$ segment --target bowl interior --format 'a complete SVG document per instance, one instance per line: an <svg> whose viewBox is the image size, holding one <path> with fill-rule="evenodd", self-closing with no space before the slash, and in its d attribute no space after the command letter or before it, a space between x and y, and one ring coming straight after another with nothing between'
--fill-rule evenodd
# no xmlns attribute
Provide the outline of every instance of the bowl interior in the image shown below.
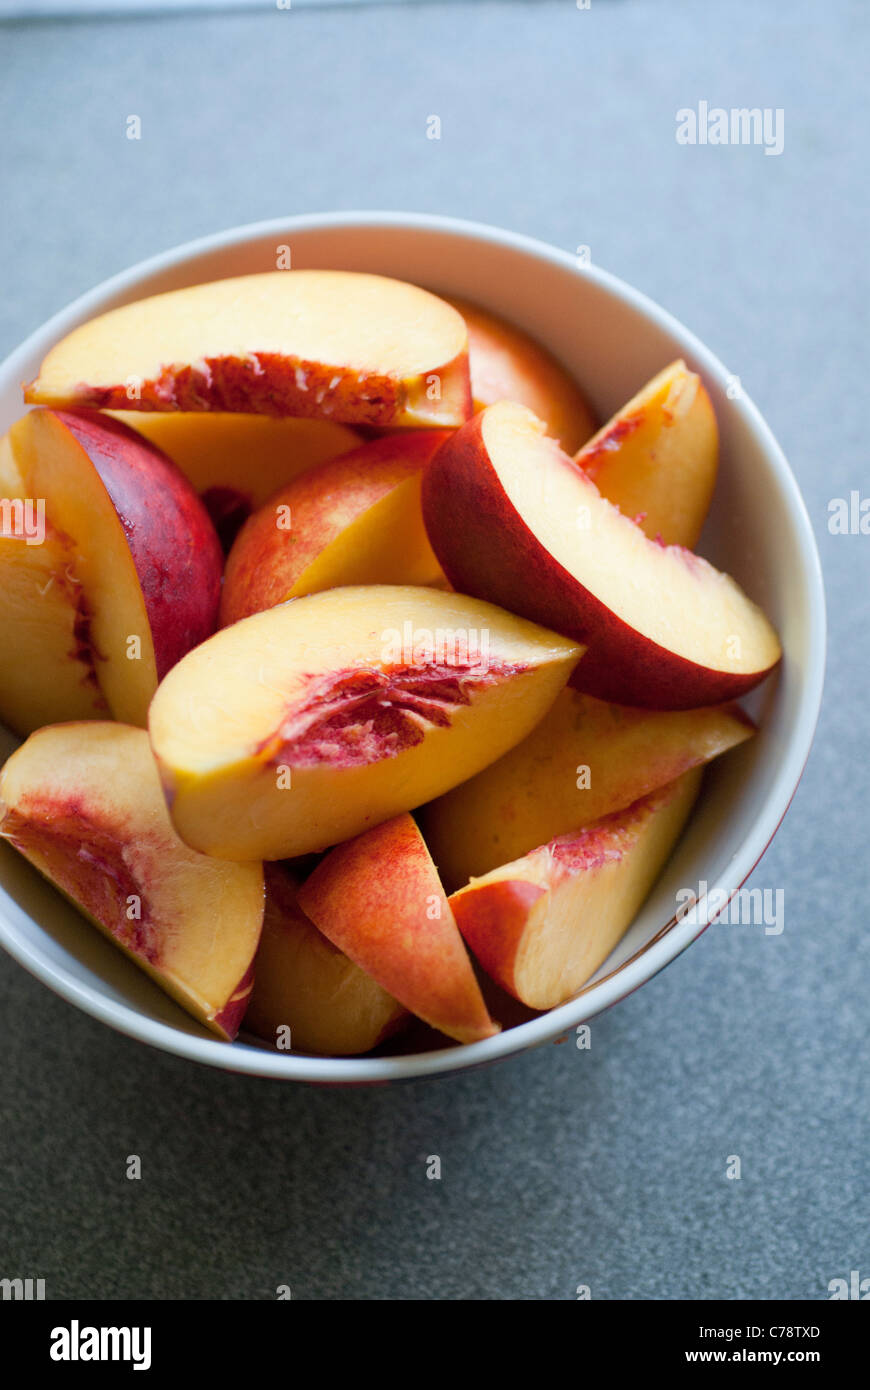
<svg viewBox="0 0 870 1390"><path fill-rule="evenodd" d="M581 996L560 1008L484 1043L414 1056L337 1060L282 1054L243 1040L230 1047L212 1038L108 943L7 846L0 846L0 932L5 945L25 965L60 993L122 1031L199 1060L240 1070L306 1080L349 1082L418 1075L474 1065L560 1035L640 985L690 942L703 925L673 924L677 890L707 884L735 891L763 852L787 807L808 753L820 701L824 653L823 597L814 540L798 493L782 454L754 407L733 389L723 365L674 320L628 287L539 243L468 224L414 216L346 215L266 224L194 244L130 271L83 297L28 340L0 369L0 431L22 413L20 383L35 373L47 348L79 322L120 303L183 285L274 268L281 246L290 245L293 267L360 269L403 278L476 301L532 332L556 354L584 388L602 421L666 363L680 355L704 377L719 418L722 452L719 481L700 550L719 567L729 570L765 609L781 634L785 655L781 671L750 700L751 713L763 720L760 735L708 771L700 801L679 846L633 926Z"/></svg>

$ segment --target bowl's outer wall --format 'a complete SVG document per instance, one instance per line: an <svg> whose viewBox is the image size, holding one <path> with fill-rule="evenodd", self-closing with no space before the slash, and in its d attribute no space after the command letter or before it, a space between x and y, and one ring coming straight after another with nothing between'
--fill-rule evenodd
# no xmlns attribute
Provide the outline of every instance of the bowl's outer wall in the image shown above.
<svg viewBox="0 0 870 1390"><path fill-rule="evenodd" d="M544 342L581 383L602 421L668 361L681 355L704 376L719 419L722 448L720 478L700 549L718 566L731 572L770 615L780 631L786 656L778 675L750 700L751 711L764 719L759 735L709 771L699 806L671 861L629 933L580 998L484 1043L415 1056L354 1059L310 1058L238 1042L231 1048L212 1038L108 943L5 845L0 856L0 940L27 968L73 1003L132 1036L210 1064L258 1074L338 1084L408 1078L477 1065L560 1036L624 996L662 968L699 934L704 924L683 922L660 934L674 914L677 890L707 884L733 892L749 874L782 820L807 758L820 703L824 662L824 599L815 542L796 484L774 439L735 378L682 326L628 286L541 243L474 224L407 214L338 214L291 219L237 230L169 252L100 286L40 329L0 369L0 426L4 431L22 411L20 384L35 374L46 349L77 324L120 303L205 280L275 268L284 247L290 246L293 268L346 268L388 274L479 302L524 327Z"/></svg>

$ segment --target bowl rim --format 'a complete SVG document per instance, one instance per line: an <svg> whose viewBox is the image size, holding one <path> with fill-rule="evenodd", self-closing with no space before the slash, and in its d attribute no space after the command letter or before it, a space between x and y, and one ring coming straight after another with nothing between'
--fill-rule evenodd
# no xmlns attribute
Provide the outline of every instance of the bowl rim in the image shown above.
<svg viewBox="0 0 870 1390"><path fill-rule="evenodd" d="M482 1066L565 1036L654 977L702 934L724 907L711 914L702 904L681 922L671 919L629 959L561 1006L480 1042L396 1057L325 1057L272 1049L188 1032L147 1016L128 1004L111 998L49 958L28 938L32 918L0 887L0 943L15 960L65 1000L130 1038L200 1063L243 1074L322 1085L375 1084L443 1075ZM98 284L46 321L0 364L0 378L19 379L29 359L43 352L78 323L102 310L107 300L135 289L142 280L212 253L261 239L301 231L371 228L446 233L523 253L588 279L675 339L705 376L726 388L730 375L721 361L674 316L615 275L538 239L476 221L426 213L370 210L303 214L254 222L192 240L142 261ZM825 670L826 620L822 572L815 538L800 490L784 454L757 407L743 391L731 404L757 439L787 503L790 523L804 561L808 608L806 624L807 667L786 752L729 868L728 885L721 878L708 887L707 904L718 890L732 896L753 871L781 825L806 765L820 711Z"/></svg>

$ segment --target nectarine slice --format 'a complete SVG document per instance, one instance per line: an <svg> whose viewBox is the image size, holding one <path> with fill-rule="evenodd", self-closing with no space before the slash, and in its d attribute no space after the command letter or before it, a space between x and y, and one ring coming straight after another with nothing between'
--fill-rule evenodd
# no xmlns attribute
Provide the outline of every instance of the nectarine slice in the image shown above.
<svg viewBox="0 0 870 1390"><path fill-rule="evenodd" d="M106 716L108 709L96 678L92 650L87 639L89 618L77 572L78 558L68 537L48 524L40 499L25 498L25 487L8 434L0 439L0 672L0 720L22 737L46 723Z"/></svg>
<svg viewBox="0 0 870 1390"><path fill-rule="evenodd" d="M406 812L331 850L299 889L299 905L325 935L414 1014L458 1042L473 1043L500 1031L491 1019L436 871L414 819Z"/></svg>
<svg viewBox="0 0 870 1390"><path fill-rule="evenodd" d="M453 586L546 625L589 646L572 682L589 694L619 703L656 708L689 708L734 699L757 684L776 666L781 654L777 636L763 613L730 578L687 550L651 542L635 522L602 497L589 477L546 435L544 425L526 407L504 401L486 409L451 436L426 469L423 486L424 519L432 546Z"/></svg>
<svg viewBox="0 0 870 1390"><path fill-rule="evenodd" d="M520 859L473 880L449 899L462 935L482 966L501 986L530 1007L541 1010L552 1009L572 997L597 970L627 930L680 835L696 797L703 770L696 768L627 808L574 833L556 838Z"/></svg>
<svg viewBox="0 0 870 1390"><path fill-rule="evenodd" d="M113 723L93 722L49 726L34 733L7 761L0 774L0 834L91 919L103 932L189 1012L222 1038L234 1038L250 994L253 963L263 916L263 880L261 864L228 864L194 853L177 838L168 816L146 731Z"/></svg>
<svg viewBox="0 0 870 1390"><path fill-rule="evenodd" d="M117 411L113 416L138 431L173 460L199 493L227 550L243 522L281 487L306 470L357 447L361 437L349 427L331 421L223 413Z"/></svg>
<svg viewBox="0 0 870 1390"><path fill-rule="evenodd" d="M653 711L614 705L569 688L561 692L547 714L524 740L473 778L421 809L419 821L444 883L451 890L554 839L622 809L694 767L702 765L751 737L756 727L737 705L678 711Z"/></svg>
<svg viewBox="0 0 870 1390"><path fill-rule="evenodd" d="M187 655L165 678L152 702L149 725L174 823L181 837L195 848L223 857L281 859L323 849L434 797L479 770L528 733L564 685L580 654L578 646L487 604L434 589L386 585L332 589L265 610L224 629Z"/></svg>
<svg viewBox="0 0 870 1390"><path fill-rule="evenodd" d="M463 315L468 329L472 397L476 411L502 400L511 400L527 406L546 423L549 432L568 453L573 453L595 432L595 420L581 390L560 363L537 341L518 327L470 302L450 297L449 302Z"/></svg>
<svg viewBox="0 0 870 1390"><path fill-rule="evenodd" d="M20 470L15 458L10 438L8 433L0 437L0 498L24 498L24 485Z"/></svg>
<svg viewBox="0 0 870 1390"><path fill-rule="evenodd" d="M283 864L269 864L265 866L266 900L263 928L255 962L253 991L243 1027L276 1046L313 1054L342 1056L364 1054L395 1033L411 1018L406 1009L316 928L299 906L297 877Z"/></svg>
<svg viewBox="0 0 870 1390"><path fill-rule="evenodd" d="M55 532L62 533L76 558L75 569L63 569L64 578L82 587L78 606L87 619L77 623L74 659L89 661L112 715L125 723L144 724L156 683L181 656L213 631L217 619L223 558L214 527L191 485L163 453L117 421L91 412L38 410L26 414L9 432L28 497L45 499L46 518ZM39 665L39 680L50 679L55 660L47 650Z"/></svg>
<svg viewBox="0 0 870 1390"><path fill-rule="evenodd" d="M718 427L710 398L699 376L680 359L660 372L634 397L577 453L575 458L603 495L636 521L650 539L694 549L702 529L712 497L718 466Z"/></svg>
<svg viewBox="0 0 870 1390"><path fill-rule="evenodd" d="M342 585L378 583L428 585L444 578L429 544L422 518L420 492L424 466L449 435L441 431L414 431L375 440L303 474L273 496L243 527L228 558L221 604L221 621L224 625L292 598Z"/></svg>
<svg viewBox="0 0 870 1390"><path fill-rule="evenodd" d="M50 351L24 397L29 403L149 411L221 411L298 416L377 426L456 426L471 412L466 326L460 314L445 302L413 285L379 276L345 271L297 270L248 275L172 291L114 309L77 328Z"/></svg>
<svg viewBox="0 0 870 1390"><path fill-rule="evenodd" d="M69 538L46 523L43 543L30 546L22 535L0 535L0 719L22 737L43 725L54 722L107 717L109 709L99 683L90 635L90 618L78 572L78 556Z"/></svg>

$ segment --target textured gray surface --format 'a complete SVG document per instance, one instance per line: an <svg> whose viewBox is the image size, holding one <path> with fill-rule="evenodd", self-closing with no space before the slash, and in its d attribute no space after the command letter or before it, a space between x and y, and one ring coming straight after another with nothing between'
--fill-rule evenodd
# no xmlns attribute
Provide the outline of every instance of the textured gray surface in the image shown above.
<svg viewBox="0 0 870 1390"><path fill-rule="evenodd" d="M865 187L867 7L734 0L726 6L595 0L588 12L563 3L438 5L11 27L1 31L3 214L0 224L4 352L58 307L108 274L185 239L247 221L307 210L378 207L442 211L497 223L573 248L578 245L683 318L741 377L787 451L807 500L825 563L831 634L826 701L815 751L786 822L752 882L786 890L786 929L778 938L748 927L715 926L665 973L593 1025L592 1051L552 1046L475 1075L390 1090L315 1092L208 1072L125 1040L62 1003L5 957L0 960L1 1274L45 1277L50 1297L269 1298L285 1282L297 1298L572 1298L581 1282L598 1298L825 1298L828 1281L857 1268L870 1275L868 1155L867 705L870 538L827 534L827 501L867 486L866 317L870 223ZM699 102L785 109L785 153L772 159L759 148L682 148L674 142L675 111ZM143 1181L125 1180L127 1154L142 1155ZM427 115L443 118L441 143L425 140ZM142 141L125 139L126 115L142 116ZM426 1181L428 1154L441 1155L443 1181ZM726 1158L741 1155L743 1178L726 1181Z"/></svg>

